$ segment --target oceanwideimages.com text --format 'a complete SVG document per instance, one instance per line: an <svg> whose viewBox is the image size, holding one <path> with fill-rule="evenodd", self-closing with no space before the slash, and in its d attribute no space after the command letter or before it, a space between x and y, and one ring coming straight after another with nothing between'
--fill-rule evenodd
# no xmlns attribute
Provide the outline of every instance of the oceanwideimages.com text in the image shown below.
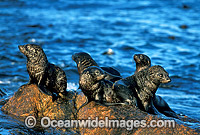
<svg viewBox="0 0 200 135"><path fill-rule="evenodd" d="M95 119L91 119L89 116L88 119L76 120L52 120L48 117L44 117L40 120L40 124L43 128L47 128L51 127L55 128L59 127L60 128L72 128L76 127L87 128L98 128L96 127L103 128L126 128L127 130L131 130L134 128L144 128L146 127L150 128L160 127L158 128L165 127L175 127L175 121L173 120L151 120L147 125L147 121L145 120L125 120L109 119L109 117L105 117L105 119L99 119L97 116ZM25 125L30 128L32 128L35 126L38 121L36 121L35 117L31 116L28 116L25 120Z"/></svg>

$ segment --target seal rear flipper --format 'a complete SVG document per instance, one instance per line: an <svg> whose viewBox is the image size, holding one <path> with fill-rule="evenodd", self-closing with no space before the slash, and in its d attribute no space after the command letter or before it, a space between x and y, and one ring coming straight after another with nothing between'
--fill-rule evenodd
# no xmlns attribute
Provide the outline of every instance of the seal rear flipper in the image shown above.
<svg viewBox="0 0 200 135"><path fill-rule="evenodd" d="M129 105L126 103L100 103L105 106L109 106L122 105Z"/></svg>
<svg viewBox="0 0 200 135"><path fill-rule="evenodd" d="M109 103L97 101L95 101L95 103L102 106L107 106L105 107L109 106L122 105L129 105L126 103Z"/></svg>
<svg viewBox="0 0 200 135"><path fill-rule="evenodd" d="M114 84L113 87L115 93L116 91L116 94L121 101L121 102L126 103L128 103L130 105L135 105L135 106L137 105L137 101L134 95L134 94L131 89L130 89L125 85L124 85L123 81L120 80L119 83Z"/></svg>

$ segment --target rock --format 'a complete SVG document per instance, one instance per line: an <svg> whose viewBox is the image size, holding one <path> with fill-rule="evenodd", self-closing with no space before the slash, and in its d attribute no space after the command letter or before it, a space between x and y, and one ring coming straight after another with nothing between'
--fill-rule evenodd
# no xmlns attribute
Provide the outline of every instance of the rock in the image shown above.
<svg viewBox="0 0 200 135"><path fill-rule="evenodd" d="M92 101L84 107L80 109L78 113L76 113L77 108L79 108L86 100L86 98L82 92L75 93L71 93L69 97L64 101L59 98L57 102L52 102L52 97L41 93L36 85L22 85L19 89L9 100L2 108L1 110L7 114L13 115L22 118L32 115L39 119L43 117L48 117L52 120L54 119L61 120L77 119L84 120L90 119L94 121L97 117L100 120L105 120L106 118L110 120L146 120L146 123L149 124L151 120L165 120L159 116L154 115L150 115L147 113L140 110L135 107L131 106L111 106L107 107L99 105ZM165 117L165 119L171 120L175 120L175 127L164 127L160 128L158 127L152 128L144 127L129 127L130 130L127 130L127 128L104 128L106 127L100 128L101 127L93 128L85 128L81 127L75 128L62 128L61 131L56 128L56 132L64 134L94 134L98 135L103 134L159 134L198 134L198 132L191 128L186 126L179 120L171 118ZM35 132L40 131L36 126ZM21 129L16 133L21 133ZM53 130L47 130L51 133Z"/></svg>
<svg viewBox="0 0 200 135"><path fill-rule="evenodd" d="M4 113L13 115L18 117L22 117L24 118L28 116L35 116L35 118L41 118L45 116L50 118L51 119L68 119L73 118L73 106L72 99L73 95L72 93L69 102L67 99L66 101L59 99L60 100L56 102L52 102L52 96L49 96L41 92L40 91L36 85L32 84L33 85L24 85L20 87L13 97L11 97L7 103L1 109Z"/></svg>
<svg viewBox="0 0 200 135"><path fill-rule="evenodd" d="M97 116L99 120L105 120L107 116L109 120L147 120L146 124L149 125L151 120L157 120L155 121L161 120L165 120L159 116L149 114L140 110L135 107L127 106L111 106L107 107L98 105L94 102L90 102L90 103L81 109L79 110L77 119L87 119L90 117L91 120L95 120ZM125 128L99 128L101 127L95 128L79 128L79 133L88 135L93 134L97 135L104 134L155 134L199 134L195 130L182 124L180 124L180 121L176 119L165 117L166 120L175 120L175 127L157 127L153 128L143 127L133 127L132 129L128 130ZM85 96L81 92L76 99L76 104L79 106L86 101Z"/></svg>
<svg viewBox="0 0 200 135"><path fill-rule="evenodd" d="M114 51L110 48L101 54L106 55L113 55L114 53Z"/></svg>
<svg viewBox="0 0 200 135"><path fill-rule="evenodd" d="M179 27L182 29L187 29L189 27L186 25L180 25Z"/></svg>
<svg viewBox="0 0 200 135"><path fill-rule="evenodd" d="M191 8L187 5L183 4L182 7L184 9L188 9Z"/></svg>
<svg viewBox="0 0 200 135"><path fill-rule="evenodd" d="M174 36L168 36L169 39L175 40L177 38Z"/></svg>

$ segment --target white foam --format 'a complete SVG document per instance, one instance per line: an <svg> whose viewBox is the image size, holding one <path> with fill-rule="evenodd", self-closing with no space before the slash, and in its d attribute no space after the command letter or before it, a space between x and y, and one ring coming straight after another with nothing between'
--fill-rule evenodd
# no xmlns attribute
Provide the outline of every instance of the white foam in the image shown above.
<svg viewBox="0 0 200 135"><path fill-rule="evenodd" d="M76 83L70 83L72 82L68 83L67 84L67 90L76 91L79 87L80 86Z"/></svg>
<svg viewBox="0 0 200 135"><path fill-rule="evenodd" d="M0 79L0 84L10 84L11 82L7 80L5 81L1 81Z"/></svg>

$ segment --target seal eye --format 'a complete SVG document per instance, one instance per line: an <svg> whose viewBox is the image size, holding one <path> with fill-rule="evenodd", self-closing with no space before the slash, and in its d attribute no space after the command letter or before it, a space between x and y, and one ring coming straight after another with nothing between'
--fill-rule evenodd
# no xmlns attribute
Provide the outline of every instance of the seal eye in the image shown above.
<svg viewBox="0 0 200 135"><path fill-rule="evenodd" d="M30 50L30 46L27 46L27 49Z"/></svg>
<svg viewBox="0 0 200 135"><path fill-rule="evenodd" d="M143 55L140 55L140 59L142 60L143 59Z"/></svg>
<svg viewBox="0 0 200 135"><path fill-rule="evenodd" d="M163 74L159 74L160 77L163 77Z"/></svg>
<svg viewBox="0 0 200 135"><path fill-rule="evenodd" d="M38 52L36 50L32 48L31 51L35 53Z"/></svg>
<svg viewBox="0 0 200 135"><path fill-rule="evenodd" d="M97 69L95 72L96 75L99 75L100 73L99 69L98 71Z"/></svg>

